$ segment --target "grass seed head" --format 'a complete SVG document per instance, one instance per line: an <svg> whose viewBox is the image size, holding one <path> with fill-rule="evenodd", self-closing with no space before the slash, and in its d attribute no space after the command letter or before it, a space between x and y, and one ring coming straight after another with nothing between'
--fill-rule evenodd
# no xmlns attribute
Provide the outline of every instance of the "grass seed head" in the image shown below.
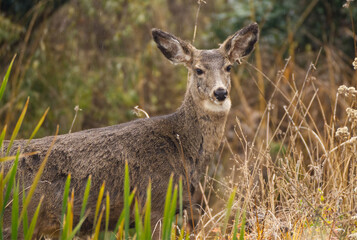
<svg viewBox="0 0 357 240"><path fill-rule="evenodd" d="M344 141L345 141L349 138L350 134L348 130L348 127L346 126L344 127L338 128L336 132L336 137Z"/></svg>
<svg viewBox="0 0 357 240"><path fill-rule="evenodd" d="M348 108L346 110L349 122L350 122L354 125L356 125L357 123L357 111L356 109Z"/></svg>
<svg viewBox="0 0 357 240"><path fill-rule="evenodd" d="M343 95L346 97L355 97L357 93L357 90L353 87L348 87L344 85L341 85L338 89L338 94Z"/></svg>

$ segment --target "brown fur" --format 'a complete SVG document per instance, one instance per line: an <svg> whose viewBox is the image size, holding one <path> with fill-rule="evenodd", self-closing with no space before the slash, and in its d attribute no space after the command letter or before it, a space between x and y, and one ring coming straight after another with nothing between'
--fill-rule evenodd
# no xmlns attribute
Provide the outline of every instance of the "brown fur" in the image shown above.
<svg viewBox="0 0 357 240"><path fill-rule="evenodd" d="M247 49L251 51L257 39L258 29L256 24L251 24L226 40L220 48L212 50L197 50L190 44L160 30L154 29L153 34L156 43L165 56L175 63L182 63L188 68L190 76L188 87L182 106L175 112L169 115L136 120L131 122L109 127L87 130L58 136L38 186L29 207L30 218L41 196L45 197L42 205L36 233L38 237L43 234L55 236L59 233L60 223L60 217L64 187L67 176L71 172L71 186L74 190L75 196L74 210L75 222L78 221L85 185L89 175L92 175L92 185L88 205L91 211L81 230L85 233L91 232L94 219L94 211L98 194L101 184L105 181L105 188L110 194L111 205L110 214L110 227L113 228L123 207L123 194L124 166L126 159L129 165L131 189L137 188L136 192L141 203L145 202L146 189L150 178L152 182L152 224L154 225L162 216L166 191L169 178L173 172L175 183L182 175L186 187L186 178L182 157L186 162L190 188L190 193L184 192L184 206L188 208L188 194L193 194L198 188L198 184L205 167L211 160L214 153L218 148L224 135L225 125L230 105L229 95L225 101L217 102L213 93L219 80L222 87L226 88L229 94L230 87L230 77L226 67L247 54ZM12 155L20 146L23 152L40 151L36 155L20 159L18 169L18 179L24 182L26 189L30 185L54 137L46 137L39 139L32 140L30 145L24 149L26 141L16 141L11 151ZM5 214L5 225L10 222L11 212L8 208ZM201 75L196 73L198 67L205 73ZM237 35L244 49L236 43ZM6 163L5 172L9 169L12 163ZM245 55L232 54L238 51ZM212 108L205 105L205 101Z"/></svg>

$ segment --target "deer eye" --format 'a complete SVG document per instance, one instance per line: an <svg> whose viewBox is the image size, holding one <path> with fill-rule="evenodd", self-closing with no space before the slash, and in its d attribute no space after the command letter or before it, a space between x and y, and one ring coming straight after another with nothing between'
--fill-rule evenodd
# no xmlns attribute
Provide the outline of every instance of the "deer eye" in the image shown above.
<svg viewBox="0 0 357 240"><path fill-rule="evenodd" d="M197 75L201 75L205 72L201 69L197 68L195 70L197 74Z"/></svg>
<svg viewBox="0 0 357 240"><path fill-rule="evenodd" d="M232 65L230 65L226 67L226 71L229 72L231 71Z"/></svg>

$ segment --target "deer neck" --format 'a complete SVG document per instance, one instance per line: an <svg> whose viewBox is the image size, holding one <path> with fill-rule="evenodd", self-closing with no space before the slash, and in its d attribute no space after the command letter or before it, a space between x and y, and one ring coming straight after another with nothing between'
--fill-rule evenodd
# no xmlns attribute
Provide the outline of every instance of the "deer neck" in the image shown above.
<svg viewBox="0 0 357 240"><path fill-rule="evenodd" d="M180 117L178 129L182 144L185 150L192 155L197 155L190 157L197 158L205 163L218 148L223 138L225 130L225 126L229 110L227 111L214 112L205 109L202 102L190 93L190 91L187 91L183 103L176 113Z"/></svg>

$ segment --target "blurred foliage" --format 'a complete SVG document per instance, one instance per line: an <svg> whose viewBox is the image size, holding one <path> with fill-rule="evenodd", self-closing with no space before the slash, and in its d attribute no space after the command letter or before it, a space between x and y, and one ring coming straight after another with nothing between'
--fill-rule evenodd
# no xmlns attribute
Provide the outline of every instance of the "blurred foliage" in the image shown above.
<svg viewBox="0 0 357 240"><path fill-rule="evenodd" d="M185 91L187 74L184 67L175 67L162 57L151 38L150 29L156 27L169 31L186 40L191 40L195 23L195 16L198 6L195 0L77 0L63 1L57 0L35 1L1 0L0 19L0 48L1 64L6 65L16 51L19 55L11 81L10 90L5 96L7 105L0 108L0 121L5 124L16 117L26 97L30 96L32 104L29 109L28 124L22 133L23 137L27 137L46 108L51 108L46 122L39 135L43 136L53 134L56 125L60 124L60 133L68 133L75 113L74 108L77 104L82 110L79 114L73 129L78 130L115 124L137 118L131 111L137 104L152 116L171 112L180 105ZM260 43L263 62L262 70L271 78L283 66L282 57L293 56L294 68L304 68L316 58L319 49L331 46L332 56L340 59L343 66L332 73L323 68L321 79L329 79L334 74L332 82L341 83L352 80L353 71L344 70L354 56L353 42L349 9L342 8L344 1L340 0L289 1L277 0L215 0L203 4L198 20L198 29L195 45L199 48L210 48L215 47L228 36L249 22L256 21L261 25ZM240 105L243 100L238 88L240 84L249 90L244 97L253 110L258 103L256 95L262 94L266 99L269 95L269 89L259 92L254 81L256 75L249 70L235 70L233 74L233 89L232 96L234 104L233 114L254 117L253 113L243 109ZM357 8L351 5L352 16L356 16ZM256 59L252 56L249 61L253 63ZM252 129L255 121L247 121L252 124Z"/></svg>
<svg viewBox="0 0 357 240"><path fill-rule="evenodd" d="M306 0L298 1L270 0L244 0L240 1L232 0L228 0L226 4L222 4L219 12L213 13L213 19L211 19L213 34L217 36L220 40L224 40L227 35L232 33L232 29L239 29L253 19L263 26L261 30L261 41L268 43L271 48L275 49L281 46L285 42L288 37L289 32L295 32L295 40L301 48L300 51L304 51L307 44L313 44L314 50L319 50L321 45L311 40L311 37L327 42L335 42L346 50L351 50L353 47L353 40L350 35L343 34L346 28L351 28L351 23L348 11L341 6L347 1L339 0L318 0L310 1ZM351 8L354 16L357 14L357 8Z"/></svg>
<svg viewBox="0 0 357 240"><path fill-rule="evenodd" d="M24 28L21 26L12 22L8 19L1 15L0 16L0 44L3 45L6 43L6 45L10 45L12 44L19 39L20 35L24 32Z"/></svg>
<svg viewBox="0 0 357 240"><path fill-rule="evenodd" d="M68 2L68 0L49 0L45 1L41 0L3 0L0 2L1 6L1 10L7 14L13 21L19 22L19 21L26 25L28 24L37 6L41 5L42 9L42 14L44 9L47 10L44 12L52 12L60 8L64 3Z"/></svg>

